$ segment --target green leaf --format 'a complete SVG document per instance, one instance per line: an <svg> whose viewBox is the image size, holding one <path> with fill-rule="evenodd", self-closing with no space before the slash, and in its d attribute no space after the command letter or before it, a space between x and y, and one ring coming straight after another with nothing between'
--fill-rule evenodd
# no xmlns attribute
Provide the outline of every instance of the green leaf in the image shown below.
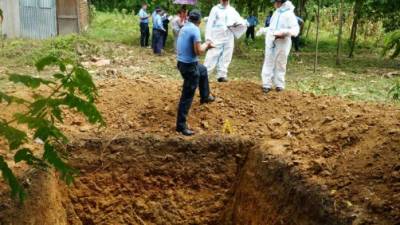
<svg viewBox="0 0 400 225"><path fill-rule="evenodd" d="M48 85L49 84L54 84L54 82L47 80L39 78L36 78L28 75L10 74L9 76L9 80L15 83L21 83L26 86L33 89L37 88L42 84Z"/></svg>
<svg viewBox="0 0 400 225"><path fill-rule="evenodd" d="M84 100L74 95L70 94L68 94L65 98L65 104L71 108L75 108L78 111L84 114L90 123L94 124L95 123L100 123L101 125L105 125L105 123L100 113L97 109L93 103Z"/></svg>
<svg viewBox="0 0 400 225"><path fill-rule="evenodd" d="M29 102L25 100L20 98L8 95L3 92L0 91L0 102L1 104L4 100L7 104L17 103L18 104L23 104Z"/></svg>
<svg viewBox="0 0 400 225"><path fill-rule="evenodd" d="M57 57L50 55L51 56L44 57L37 61L35 65L37 70L39 71L43 71L46 66L55 65L59 66L60 70L63 72L67 71L66 70L66 67L64 63L60 61Z"/></svg>
<svg viewBox="0 0 400 225"><path fill-rule="evenodd" d="M61 110L59 107L56 106L52 108L51 112L54 117L60 122L63 123L62 111Z"/></svg>
<svg viewBox="0 0 400 225"><path fill-rule="evenodd" d="M87 70L82 67L76 67L74 71L75 72L75 76L73 78L74 83L81 93L85 95L91 103L92 102L93 102L97 94L96 86L95 85L90 74Z"/></svg>
<svg viewBox="0 0 400 225"><path fill-rule="evenodd" d="M55 73L57 74L53 74L53 77L57 79L64 79L65 77L65 75L60 73Z"/></svg>
<svg viewBox="0 0 400 225"><path fill-rule="evenodd" d="M15 128L11 127L7 124L0 121L0 136L2 136L6 138L8 142L10 150L12 150L16 149L22 145L27 139L27 137L26 133Z"/></svg>
<svg viewBox="0 0 400 225"><path fill-rule="evenodd" d="M43 118L38 117L34 117L21 114L14 114L15 117L20 124L27 124L29 129L31 129L36 130L34 134L34 138L39 138L44 141L46 141L51 137L55 138L55 139L63 141L65 144L68 140L67 137L56 127L50 121Z"/></svg>
<svg viewBox="0 0 400 225"><path fill-rule="evenodd" d="M1 155L0 157L0 170L4 179L9 185L11 189L11 194L13 198L14 198L18 197L21 202L24 201L26 194L22 187L19 183L12 171L8 166L3 157Z"/></svg>
<svg viewBox="0 0 400 225"><path fill-rule="evenodd" d="M23 148L19 150L18 150L14 156L14 159L15 163L20 163L18 162L24 161L28 164L31 165L40 166L38 167L46 168L47 166L45 162L44 162L40 159L34 156L31 150L27 148Z"/></svg>
<svg viewBox="0 0 400 225"><path fill-rule="evenodd" d="M30 115L34 116L43 111L47 105L48 104L48 100L46 99L39 99L37 100L31 104L30 109L31 107L30 111Z"/></svg>
<svg viewBox="0 0 400 225"><path fill-rule="evenodd" d="M79 172L68 165L59 157L57 152L53 145L52 145L48 142L46 142L44 147L45 149L44 156L43 154L43 159L47 161L48 163L52 165L61 173L61 177L68 185L72 183L75 175Z"/></svg>

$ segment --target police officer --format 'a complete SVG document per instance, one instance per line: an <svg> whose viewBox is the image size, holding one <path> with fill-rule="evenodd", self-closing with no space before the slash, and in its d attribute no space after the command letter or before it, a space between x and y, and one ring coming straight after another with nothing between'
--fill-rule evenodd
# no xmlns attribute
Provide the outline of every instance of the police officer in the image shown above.
<svg viewBox="0 0 400 225"><path fill-rule="evenodd" d="M193 130L188 129L186 121L197 87L199 87L200 95L200 103L203 104L209 103L215 101L214 97L210 95L208 76L207 69L206 67L199 63L199 59L198 56L214 46L208 41L201 45L201 35L199 27L201 20L201 13L197 10L192 10L189 15L189 20L180 30L177 42L177 66L184 80L181 97L178 108L176 131L186 136L190 136L194 134Z"/></svg>
<svg viewBox="0 0 400 225"><path fill-rule="evenodd" d="M145 3L143 3L141 8L138 14L140 19L140 30L141 34L140 41L141 47L147 47L148 45L150 33L149 30L149 16L147 13L147 4Z"/></svg>

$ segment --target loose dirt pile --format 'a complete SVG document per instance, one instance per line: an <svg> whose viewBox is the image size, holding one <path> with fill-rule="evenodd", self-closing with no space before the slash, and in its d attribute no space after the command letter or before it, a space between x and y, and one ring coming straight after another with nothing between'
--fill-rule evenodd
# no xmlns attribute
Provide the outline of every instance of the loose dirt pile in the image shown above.
<svg viewBox="0 0 400 225"><path fill-rule="evenodd" d="M200 134L221 135L224 126L231 123L234 133L257 144L256 150L250 152L244 168L236 179L238 164L236 154L243 154L231 149L224 155L219 156L220 147L230 145L224 141L219 148L203 147L204 153L191 156L177 142L171 144L174 148L164 147L170 156L156 157L159 148L135 148L134 154L124 159L129 148L120 148L116 145L108 146L102 153L91 148L76 148L73 154L82 158L82 163L73 158L73 163L82 170L82 175L70 193L71 203L70 223L74 223L73 218L79 218L83 224L112 224L104 221L121 221L115 224L141 224L140 219L151 224L215 224L222 217L227 224L362 224L400 225L400 110L396 107L350 102L332 97L321 97L295 92L274 93L264 95L257 84L242 81L223 84L212 84L212 92L218 97L216 103L200 106L197 98L194 102L188 123ZM99 85L100 97L98 104L109 126L99 130L86 124L84 120L68 114L67 125L62 128L74 139L99 137L107 141L134 134L153 133L165 138L176 138L175 125L176 108L179 96L180 82L147 77L132 79L121 79L105 81ZM89 161L95 157L102 157L102 161ZM188 165L197 173L187 172ZM140 151L156 155L139 155ZM230 199L224 194L232 190ZM239 183L233 190L234 180ZM229 210L221 210L225 204ZM113 213L107 213L111 208Z"/></svg>

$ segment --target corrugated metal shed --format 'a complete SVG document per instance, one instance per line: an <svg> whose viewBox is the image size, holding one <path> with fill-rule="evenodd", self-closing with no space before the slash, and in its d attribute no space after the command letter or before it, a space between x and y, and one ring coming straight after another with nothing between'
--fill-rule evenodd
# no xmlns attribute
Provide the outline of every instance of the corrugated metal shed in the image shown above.
<svg viewBox="0 0 400 225"><path fill-rule="evenodd" d="M56 9L55 0L20 0L20 27L21 37L25 38L42 39L49 37L53 37L57 35L56 16Z"/></svg>
<svg viewBox="0 0 400 225"><path fill-rule="evenodd" d="M2 10L4 19L2 25L2 31L5 36L9 38L21 37L20 36L20 26L19 28L20 22L19 5L19 1L15 0L0 0L0 7Z"/></svg>
<svg viewBox="0 0 400 225"><path fill-rule="evenodd" d="M89 6L87 0L0 0L0 7L3 11L4 16L4 20L2 24L2 33L9 38L21 37L25 38L42 39L55 36L59 34L78 33L87 29L89 20Z"/></svg>

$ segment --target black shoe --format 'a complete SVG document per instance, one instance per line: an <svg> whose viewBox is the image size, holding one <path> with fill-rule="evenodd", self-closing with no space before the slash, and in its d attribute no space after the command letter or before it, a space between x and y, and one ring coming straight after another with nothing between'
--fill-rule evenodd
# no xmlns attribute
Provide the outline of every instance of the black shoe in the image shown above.
<svg viewBox="0 0 400 225"><path fill-rule="evenodd" d="M200 104L204 104L211 103L215 101L215 97L214 97L210 95L211 96L209 96L205 99L201 99L200 102Z"/></svg>
<svg viewBox="0 0 400 225"><path fill-rule="evenodd" d="M196 133L195 132L186 128L184 129L177 129L176 131L180 133L185 136L192 136Z"/></svg>
<svg viewBox="0 0 400 225"><path fill-rule="evenodd" d="M279 92L285 91L284 90L284 88L278 87L276 87L276 91Z"/></svg>
<svg viewBox="0 0 400 225"><path fill-rule="evenodd" d="M265 93L269 93L271 90L271 88L263 88L263 92Z"/></svg>
<svg viewBox="0 0 400 225"><path fill-rule="evenodd" d="M228 82L227 78L218 78L217 81L220 82Z"/></svg>

